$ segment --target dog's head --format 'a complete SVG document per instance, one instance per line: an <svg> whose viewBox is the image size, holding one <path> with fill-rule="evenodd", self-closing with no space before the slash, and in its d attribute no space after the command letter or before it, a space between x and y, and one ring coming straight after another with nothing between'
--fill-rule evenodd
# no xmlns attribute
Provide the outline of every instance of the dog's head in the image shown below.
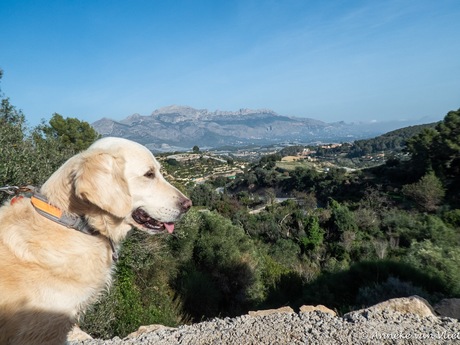
<svg viewBox="0 0 460 345"><path fill-rule="evenodd" d="M97 141L85 151L71 159L48 180L43 187L51 201L59 202L59 197L53 197L59 184L70 179L71 186L69 192L70 203L66 206L69 211L80 214L84 211L90 220L115 224L119 227L133 226L152 234L167 231L172 233L174 229L174 224L192 205L191 201L164 179L160 170L160 165L149 150L144 146L126 139L116 138L105 138ZM97 230L105 232L98 225ZM123 236L120 234L113 237Z"/></svg>

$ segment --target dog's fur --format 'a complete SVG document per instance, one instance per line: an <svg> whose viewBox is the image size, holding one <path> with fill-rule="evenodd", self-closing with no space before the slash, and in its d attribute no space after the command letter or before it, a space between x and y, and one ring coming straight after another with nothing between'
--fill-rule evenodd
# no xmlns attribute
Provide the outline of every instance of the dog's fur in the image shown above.
<svg viewBox="0 0 460 345"><path fill-rule="evenodd" d="M160 166L148 149L141 145L121 138L105 138L96 142L87 150L71 158L49 178L40 191L51 204L70 214L84 216L90 226L97 231L96 235L89 235L61 225L40 215L33 207L29 198L20 199L13 204L8 202L0 208L0 344L31 344L52 345L65 343L66 335L79 314L110 284L113 263L110 239L116 246L122 241L133 226L151 233L163 231L165 222L172 233L171 224L190 208L191 202L182 193L165 181L160 172ZM143 215L156 219L155 227L137 223L133 212L140 209L144 211Z"/></svg>

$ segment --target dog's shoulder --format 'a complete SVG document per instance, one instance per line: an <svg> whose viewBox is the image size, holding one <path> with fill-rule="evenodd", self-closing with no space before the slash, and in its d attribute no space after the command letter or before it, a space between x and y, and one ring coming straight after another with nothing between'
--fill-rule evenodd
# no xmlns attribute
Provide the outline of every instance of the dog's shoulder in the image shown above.
<svg viewBox="0 0 460 345"><path fill-rule="evenodd" d="M35 226L34 225L35 216L33 208L28 198L20 198L8 200L0 207L0 243L6 244L7 243L14 238L26 235L31 232L23 231L27 228Z"/></svg>

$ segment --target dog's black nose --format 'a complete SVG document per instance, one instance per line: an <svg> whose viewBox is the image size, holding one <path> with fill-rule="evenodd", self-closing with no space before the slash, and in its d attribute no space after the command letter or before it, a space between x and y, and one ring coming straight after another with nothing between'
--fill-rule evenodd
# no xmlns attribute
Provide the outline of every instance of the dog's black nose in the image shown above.
<svg viewBox="0 0 460 345"><path fill-rule="evenodd" d="M183 212L187 212L191 207L192 205L192 201L190 199L186 198L181 201L181 205Z"/></svg>

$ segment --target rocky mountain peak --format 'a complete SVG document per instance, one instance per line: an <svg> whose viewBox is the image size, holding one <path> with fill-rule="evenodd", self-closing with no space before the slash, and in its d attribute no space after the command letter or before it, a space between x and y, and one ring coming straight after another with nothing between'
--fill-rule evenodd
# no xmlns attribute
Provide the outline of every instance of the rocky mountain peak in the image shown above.
<svg viewBox="0 0 460 345"><path fill-rule="evenodd" d="M178 115L183 117L192 118L210 118L218 116L239 116L259 114L268 114L274 116L279 116L277 113L269 109L256 109L242 108L236 111L224 111L220 110L210 111L207 109L196 109L189 106L171 105L164 107L160 108L152 112L151 116L155 117L165 115Z"/></svg>
<svg viewBox="0 0 460 345"><path fill-rule="evenodd" d="M207 114L209 110L205 109L196 109L189 106L172 105L168 106L162 107L153 111L151 115L154 116L170 114L188 115L195 116L201 114Z"/></svg>
<svg viewBox="0 0 460 345"><path fill-rule="evenodd" d="M150 115L134 114L120 121L116 121L104 118L93 123L93 127L101 134L128 138L146 145L153 150L162 150L163 145L168 145L178 150L186 149L195 145L202 147L215 147L231 145L268 145L286 141L302 143L319 142L338 142L371 137L381 134L388 130L380 126L349 125L343 122L337 123L326 123L318 120L280 115L269 109L254 109L242 108L236 111L230 111L198 109L189 106L171 105L154 110Z"/></svg>

